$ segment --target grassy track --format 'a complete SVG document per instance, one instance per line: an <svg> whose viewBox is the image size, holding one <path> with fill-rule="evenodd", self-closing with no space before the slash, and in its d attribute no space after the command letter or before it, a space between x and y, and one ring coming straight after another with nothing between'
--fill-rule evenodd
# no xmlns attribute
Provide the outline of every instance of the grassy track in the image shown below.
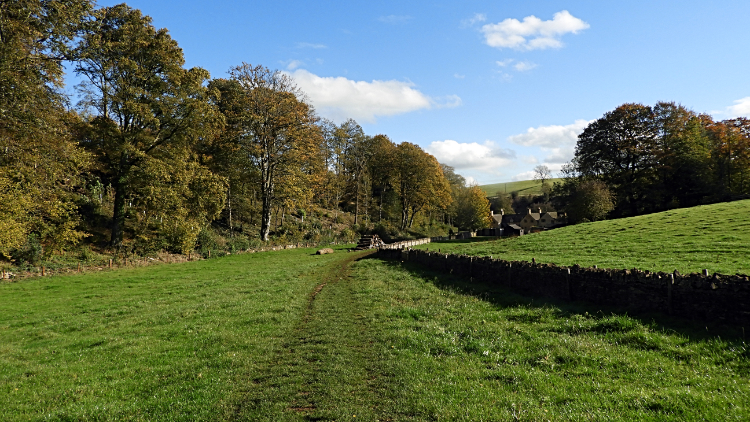
<svg viewBox="0 0 750 422"><path fill-rule="evenodd" d="M266 370L265 357L280 349L306 310L308 294L318 285L320 275L347 255L310 256L312 249L235 256L205 261L86 275L35 279L0 286L0 421L25 420L217 420L217 415L231 415L236 405L229 400L248 377Z"/></svg>
<svg viewBox="0 0 750 422"><path fill-rule="evenodd" d="M419 247L477 256L491 256L508 260L523 260L566 265L597 266L608 268L638 268L644 270L672 272L676 269L682 273L699 272L703 269L724 274L750 274L750 200L744 200L668 211L635 217L581 224L530 235L493 241L478 242L481 237L465 243L454 242L423 245Z"/></svg>
<svg viewBox="0 0 750 422"><path fill-rule="evenodd" d="M708 331L670 320L646 321L589 308L537 301L393 262L384 262L356 252L313 257L309 249L229 257L206 261L74 277L32 279L0 287L0 420L284 421L613 420L747 420L750 415L750 351L733 333Z"/></svg>

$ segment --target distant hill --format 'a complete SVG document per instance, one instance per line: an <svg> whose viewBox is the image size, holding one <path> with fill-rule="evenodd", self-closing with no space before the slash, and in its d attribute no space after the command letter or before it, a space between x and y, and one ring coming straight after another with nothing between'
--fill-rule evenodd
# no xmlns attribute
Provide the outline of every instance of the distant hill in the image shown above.
<svg viewBox="0 0 750 422"><path fill-rule="evenodd" d="M509 194L514 191L516 191L521 195L540 195L542 192L541 188L542 186L540 182L533 180L524 180L526 181L521 181L483 185L478 186L485 192L488 197L495 197L497 192L501 192ZM554 182L562 180L559 178L548 179L551 186Z"/></svg>
<svg viewBox="0 0 750 422"><path fill-rule="evenodd" d="M750 199L673 210L634 217L579 224L539 233L491 241L460 244L440 244L441 250L463 254L484 256L491 255L497 258L529 261L534 258L539 262L571 266L577 264L586 267L597 265L603 268L636 269L671 272L678 269L681 273L698 272L704 269L725 274L750 274L750 254L747 249L750 244ZM436 245L424 245L433 249Z"/></svg>

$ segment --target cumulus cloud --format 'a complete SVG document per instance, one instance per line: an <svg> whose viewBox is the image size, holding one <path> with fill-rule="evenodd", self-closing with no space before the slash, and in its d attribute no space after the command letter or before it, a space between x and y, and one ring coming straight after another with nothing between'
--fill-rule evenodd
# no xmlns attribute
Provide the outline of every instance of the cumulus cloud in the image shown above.
<svg viewBox="0 0 750 422"><path fill-rule="evenodd" d="M499 174L498 169L503 166L506 166L512 163L516 156L515 151L499 147L494 141L487 141L482 144L474 142L470 143L461 143L454 140L445 140L443 141L433 141L426 149L426 151L436 157L438 161L453 167L457 170L471 170L484 172L492 174Z"/></svg>
<svg viewBox="0 0 750 422"><path fill-rule="evenodd" d="M424 94L415 88L413 83L394 80L355 81L342 77L321 77L301 68L289 74L295 79L297 84L307 95L318 111L326 117L336 120L342 120L348 118L353 118L360 121L373 122L380 116L390 116L435 107L455 107L461 105L461 99L457 96L450 96L434 99Z"/></svg>
<svg viewBox="0 0 750 422"><path fill-rule="evenodd" d="M746 97L741 99L734 101L734 105L730 106L724 114L728 115L731 117L750 117L750 97Z"/></svg>
<svg viewBox="0 0 750 422"><path fill-rule="evenodd" d="M536 128L530 128L524 133L508 137L509 142L528 147L537 147L547 154L543 162L553 165L560 165L569 161L573 158L578 135L593 121L580 119L569 125L558 125L540 126Z"/></svg>
<svg viewBox="0 0 750 422"><path fill-rule="evenodd" d="M382 16L378 18L379 21L384 23L391 24L402 24L406 23L412 19L412 17L407 15L389 15L387 16Z"/></svg>
<svg viewBox="0 0 750 422"><path fill-rule="evenodd" d="M463 19L461 22L462 26L466 27L475 25L477 23L484 22L487 18L485 14L481 13L475 13L471 18Z"/></svg>
<svg viewBox="0 0 750 422"><path fill-rule="evenodd" d="M534 16L527 16L521 21L516 19L508 18L497 24L487 24L482 27L486 42L489 46L501 49L508 48L519 50L530 50L562 47L561 37L569 32L575 34L591 26L582 20L573 16L568 11L564 10L554 14L552 20L544 21Z"/></svg>

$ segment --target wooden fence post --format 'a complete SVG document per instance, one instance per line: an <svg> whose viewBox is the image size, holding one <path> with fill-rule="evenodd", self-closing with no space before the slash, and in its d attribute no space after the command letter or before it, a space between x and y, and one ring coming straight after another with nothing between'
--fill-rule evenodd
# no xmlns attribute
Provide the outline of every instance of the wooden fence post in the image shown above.
<svg viewBox="0 0 750 422"><path fill-rule="evenodd" d="M109 262L109 268L111 269L113 265L113 261L110 257Z"/></svg>

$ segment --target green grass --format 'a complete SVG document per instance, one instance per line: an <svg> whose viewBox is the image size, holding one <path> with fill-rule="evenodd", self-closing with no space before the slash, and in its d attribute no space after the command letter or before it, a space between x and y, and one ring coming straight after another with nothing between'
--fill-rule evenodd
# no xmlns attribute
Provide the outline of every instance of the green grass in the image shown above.
<svg viewBox="0 0 750 422"><path fill-rule="evenodd" d="M515 238L506 238L493 241L476 241L469 243L450 242L424 245L419 247L470 255L487 256L508 260L522 260L529 261L534 258L539 262L570 266L577 264L586 267L597 265L604 268L637 269L670 272L677 270L682 273L699 272L704 269L725 274L750 274L750 219L750 200L744 200L668 211L635 217L580 224Z"/></svg>
<svg viewBox="0 0 750 422"><path fill-rule="evenodd" d="M501 192L509 194L514 191L516 191L521 195L542 195L542 186L540 182L532 180L527 180L525 181L521 181L483 185L478 186L486 193L487 196L492 197L496 196L497 192ZM562 179L553 178L547 182L551 185Z"/></svg>
<svg viewBox="0 0 750 422"><path fill-rule="evenodd" d="M750 353L738 333L671 320L643 320L594 308L534 300L502 290L398 263L369 258L365 252L312 256L312 248L226 257L205 261L77 276L30 279L0 287L0 421L211 421L234 420L262 421L589 420L747 420L750 415Z"/></svg>
<svg viewBox="0 0 750 422"><path fill-rule="evenodd" d="M289 332L306 310L307 298L332 263L345 258L347 254L310 256L314 249L242 255L204 261L84 275L29 279L0 287L0 420L209 420L231 413L234 404L227 400L249 376L267 368L266 356L280 348Z"/></svg>

